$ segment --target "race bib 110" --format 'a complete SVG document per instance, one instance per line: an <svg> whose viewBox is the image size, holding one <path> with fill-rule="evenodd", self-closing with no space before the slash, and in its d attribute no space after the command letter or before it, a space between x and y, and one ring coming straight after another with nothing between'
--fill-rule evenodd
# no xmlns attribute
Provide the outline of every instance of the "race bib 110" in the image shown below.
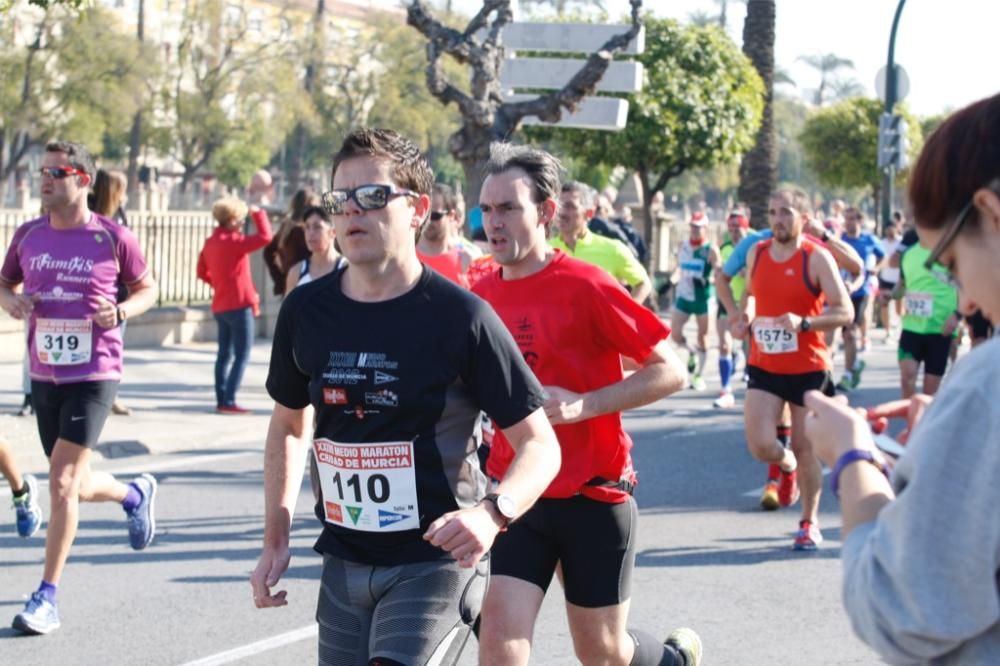
<svg viewBox="0 0 1000 666"><path fill-rule="evenodd" d="M319 473L326 522L353 530L382 533L418 529L420 525L412 442L354 443L339 443L321 437L312 442Z"/></svg>

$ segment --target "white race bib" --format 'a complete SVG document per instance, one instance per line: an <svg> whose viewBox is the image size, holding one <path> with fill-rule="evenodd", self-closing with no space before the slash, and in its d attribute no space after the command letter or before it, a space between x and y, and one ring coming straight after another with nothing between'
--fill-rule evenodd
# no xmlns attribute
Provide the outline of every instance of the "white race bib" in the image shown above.
<svg viewBox="0 0 1000 666"><path fill-rule="evenodd" d="M681 272L683 277L690 279L703 279L705 268L705 261L700 259L688 259L688 260L681 262Z"/></svg>
<svg viewBox="0 0 1000 666"><path fill-rule="evenodd" d="M84 364L91 361L93 336L91 320L73 319L50 319L38 318L35 324L35 349L38 360L44 364L62 366Z"/></svg>
<svg viewBox="0 0 1000 666"><path fill-rule="evenodd" d="M774 318L759 317L754 320L752 327L755 342L763 353L772 354L793 353L799 350L797 333L790 332L777 324Z"/></svg>
<svg viewBox="0 0 1000 666"><path fill-rule="evenodd" d="M354 443L338 443L321 437L313 442L323 496L325 517L328 523L353 530L382 533L418 529L420 525L412 442Z"/></svg>
<svg viewBox="0 0 1000 666"><path fill-rule="evenodd" d="M904 298L905 307L907 313L916 317L927 319L931 317L933 313L933 295L922 293L907 293Z"/></svg>

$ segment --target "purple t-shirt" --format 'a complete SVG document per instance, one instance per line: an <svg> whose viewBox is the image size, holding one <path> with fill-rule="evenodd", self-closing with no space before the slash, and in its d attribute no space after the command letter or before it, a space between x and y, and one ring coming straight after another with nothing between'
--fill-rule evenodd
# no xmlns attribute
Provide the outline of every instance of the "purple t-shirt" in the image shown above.
<svg viewBox="0 0 1000 666"><path fill-rule="evenodd" d="M122 339L119 327L104 329L92 321L100 295L114 304L119 280L130 285L142 280L149 272L135 235L125 227L93 212L87 224L70 229L54 229L46 216L24 223L16 231L0 271L0 279L11 286L24 282L24 294L39 296L27 325L31 379L59 384L104 380L120 380L122 372Z"/></svg>

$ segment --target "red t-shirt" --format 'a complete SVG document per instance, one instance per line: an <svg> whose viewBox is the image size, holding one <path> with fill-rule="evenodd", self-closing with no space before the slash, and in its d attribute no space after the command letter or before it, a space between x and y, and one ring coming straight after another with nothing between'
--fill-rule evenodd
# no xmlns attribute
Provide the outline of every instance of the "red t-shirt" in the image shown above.
<svg viewBox="0 0 1000 666"><path fill-rule="evenodd" d="M579 393L595 390L623 380L622 355L644 362L657 343L669 336L670 330L651 311L633 301L627 292L604 270L568 256L557 250L554 259L542 270L523 279L503 280L501 270L485 276L472 290L491 304L510 330L525 359L543 385L560 387ZM542 496L562 499L579 493L597 500L612 503L625 501L627 494L614 488L585 485L597 477L615 482L623 478L635 483L635 475L630 454L633 442L623 429L620 413L611 413L573 424L554 426L562 451L561 470ZM515 453L501 431L497 428L487 466L490 476L502 479Z"/></svg>
<svg viewBox="0 0 1000 666"><path fill-rule="evenodd" d="M819 245L807 239L803 240L801 248L781 264L773 259L770 252L772 239L759 242L754 248L755 258L752 273L749 278L751 290L756 302L755 319L752 326L750 364L768 372L778 374L797 374L830 370L831 365L824 334L815 331L787 333L767 324L767 320L791 313L806 317L815 317L822 313L825 297L819 286L807 272L811 254L819 249Z"/></svg>
<svg viewBox="0 0 1000 666"><path fill-rule="evenodd" d="M417 254L420 261L425 265L459 286L469 289L469 282L465 274L462 270L462 261L461 256L457 249L453 249L438 255L427 255L418 251Z"/></svg>
<svg viewBox="0 0 1000 666"><path fill-rule="evenodd" d="M242 309L251 306L256 317L259 313L259 297L254 286L248 254L268 245L272 238L272 232L267 214L262 208L249 213L256 227L256 234L246 235L240 230L229 230L218 226L204 244L197 263L197 277L213 287L212 313Z"/></svg>

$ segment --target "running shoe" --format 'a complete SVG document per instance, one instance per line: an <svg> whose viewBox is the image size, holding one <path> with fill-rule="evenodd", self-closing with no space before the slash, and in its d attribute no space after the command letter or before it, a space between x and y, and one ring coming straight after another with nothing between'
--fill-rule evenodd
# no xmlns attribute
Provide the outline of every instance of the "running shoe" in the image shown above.
<svg viewBox="0 0 1000 666"><path fill-rule="evenodd" d="M722 391L717 399L713 403L714 408L720 408L725 409L735 407L735 397L731 391Z"/></svg>
<svg viewBox="0 0 1000 666"><path fill-rule="evenodd" d="M221 414L238 415L246 415L251 413L251 409L244 408L234 404L235 405L228 405L218 406L216 411Z"/></svg>
<svg viewBox="0 0 1000 666"><path fill-rule="evenodd" d="M852 389L856 388L860 384L861 378L862 373L866 366L866 364L864 360L859 359L853 372L853 377L851 385Z"/></svg>
<svg viewBox="0 0 1000 666"><path fill-rule="evenodd" d="M695 357L693 353L689 353L687 364L687 369L689 374L693 374L697 368L696 361Z"/></svg>
<svg viewBox="0 0 1000 666"><path fill-rule="evenodd" d="M137 489L141 496L140 502L132 511L127 513L127 519L130 545L135 550L144 550L152 541L155 534L155 520L154 503L157 490L157 483L154 477L148 473L144 473L134 479L131 485Z"/></svg>
<svg viewBox="0 0 1000 666"><path fill-rule="evenodd" d="M799 524L799 529L794 542L793 549L799 551L816 551L818 546L823 541L823 537L817 525L809 520L801 520Z"/></svg>
<svg viewBox="0 0 1000 666"><path fill-rule="evenodd" d="M665 644L677 650L684 658L685 662L685 666L700 666L703 655L703 644L698 634L690 628L685 627L676 629L672 632L665 641Z"/></svg>
<svg viewBox="0 0 1000 666"><path fill-rule="evenodd" d="M57 629L61 626L56 604L45 599L41 592L36 591L27 602L23 611L16 615L12 623L13 628L23 633L41 635L47 634Z"/></svg>
<svg viewBox="0 0 1000 666"><path fill-rule="evenodd" d="M35 534L38 530L42 521L42 511L38 501L38 483L35 476L27 474L23 476L23 482L27 489L26 493L20 497L15 497L13 501L16 517L16 526L19 536L27 538Z"/></svg>
<svg viewBox="0 0 1000 666"><path fill-rule="evenodd" d="M707 385L704 379L698 374L691 375L691 388L696 391L704 391L707 389Z"/></svg>
<svg viewBox="0 0 1000 666"><path fill-rule="evenodd" d="M853 379L846 374L836 386L836 390L843 393L847 393L851 391L854 386L856 385Z"/></svg>
<svg viewBox="0 0 1000 666"><path fill-rule="evenodd" d="M762 509L766 511L772 511L777 510L780 506L778 495L778 490L779 486L777 481L769 479L765 485L759 501Z"/></svg>
<svg viewBox="0 0 1000 666"><path fill-rule="evenodd" d="M797 471L787 472L779 469L780 475L778 482L778 499L780 506L786 507L794 504L799 500L800 494L799 488L797 482Z"/></svg>

